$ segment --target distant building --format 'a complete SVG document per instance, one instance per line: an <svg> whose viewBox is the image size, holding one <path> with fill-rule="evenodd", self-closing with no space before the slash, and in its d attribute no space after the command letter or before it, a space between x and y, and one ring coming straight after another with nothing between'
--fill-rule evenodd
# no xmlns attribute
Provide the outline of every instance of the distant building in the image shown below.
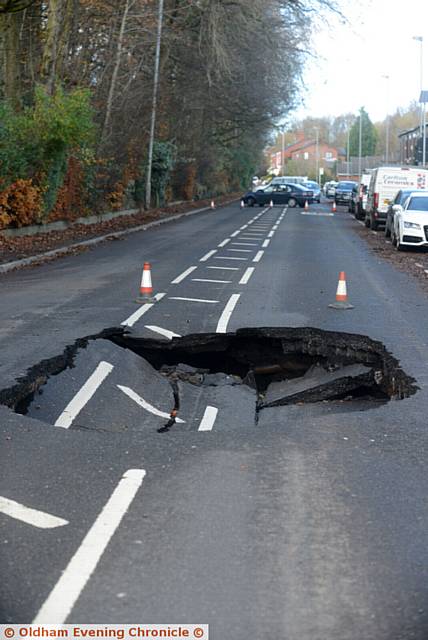
<svg viewBox="0 0 428 640"><path fill-rule="evenodd" d="M315 139L306 139L303 133L299 133L295 142L286 146L283 151L279 145L269 148L267 151L268 162L270 166L270 172L278 175L282 168L289 160L298 161L304 164L307 162L307 172L316 167L318 154L318 165L327 169L332 168L333 163L337 161L340 155L338 149L322 142L317 143Z"/></svg>
<svg viewBox="0 0 428 640"><path fill-rule="evenodd" d="M400 148L400 164L417 165L422 164L423 154L423 138L420 134L420 126L407 130L399 134ZM426 148L426 157L428 160L428 139L427 137ZM427 136L427 127L425 135Z"/></svg>

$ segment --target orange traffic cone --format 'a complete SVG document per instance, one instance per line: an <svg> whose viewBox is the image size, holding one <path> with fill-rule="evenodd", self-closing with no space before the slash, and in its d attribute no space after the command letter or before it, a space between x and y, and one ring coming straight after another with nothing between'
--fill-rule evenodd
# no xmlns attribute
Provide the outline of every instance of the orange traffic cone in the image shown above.
<svg viewBox="0 0 428 640"><path fill-rule="evenodd" d="M136 301L138 303L152 303L156 302L156 298L153 297L153 290L151 276L151 266L149 262L144 262L141 282L140 289L140 294Z"/></svg>
<svg viewBox="0 0 428 640"><path fill-rule="evenodd" d="M309 210L309 205L307 200L305 201L304 210L307 211Z"/></svg>
<svg viewBox="0 0 428 640"><path fill-rule="evenodd" d="M334 213L336 213L337 209L336 202L337 201L333 200L331 211Z"/></svg>
<svg viewBox="0 0 428 640"><path fill-rule="evenodd" d="M330 308L346 310L347 309L353 309L354 307L348 301L347 291L346 276L345 272L341 271L339 277L338 285L336 295L336 302L328 305Z"/></svg>
<svg viewBox="0 0 428 640"><path fill-rule="evenodd" d="M215 204L214 200L211 200L211 209L215 209Z"/></svg>

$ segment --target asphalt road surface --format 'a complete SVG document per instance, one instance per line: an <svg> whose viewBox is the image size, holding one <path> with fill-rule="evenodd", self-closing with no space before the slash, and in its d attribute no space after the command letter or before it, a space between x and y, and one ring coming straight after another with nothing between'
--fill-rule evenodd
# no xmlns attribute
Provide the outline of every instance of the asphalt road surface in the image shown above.
<svg viewBox="0 0 428 640"><path fill-rule="evenodd" d="M311 205L309 211L279 207L244 209L235 204L99 246L90 252L3 276L0 281L0 389L4 399L31 368L39 364L39 383L43 380L43 363L57 357L82 338L122 325L136 336L165 339L200 332L232 332L245 327L308 327L366 335L382 342L419 386L419 392L403 401L304 403L262 410L255 421L256 391L243 385L194 386L183 399L178 422L168 432L159 433L175 403L170 384L148 362L103 338L75 352L73 365L39 388L24 417L1 406L0 556L0 622L97 623L207 623L213 639L356 640L424 640L428 637L427 450L428 302L416 280L378 258L355 232L357 224L341 207L334 216L327 205ZM157 302L152 305L136 305L143 261L150 261ZM352 311L336 311L328 306L335 298L338 273L346 270Z"/></svg>

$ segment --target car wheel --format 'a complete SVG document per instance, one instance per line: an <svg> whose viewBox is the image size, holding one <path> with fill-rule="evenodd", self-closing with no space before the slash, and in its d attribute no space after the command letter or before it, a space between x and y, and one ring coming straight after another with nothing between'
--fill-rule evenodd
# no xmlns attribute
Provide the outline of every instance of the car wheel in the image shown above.
<svg viewBox="0 0 428 640"><path fill-rule="evenodd" d="M247 200L247 205L251 207L255 207L254 206L256 202L255 198L251 197L250 196Z"/></svg>
<svg viewBox="0 0 428 640"><path fill-rule="evenodd" d="M290 198L288 202L288 206L292 208L293 208L297 206L297 202L295 198Z"/></svg>

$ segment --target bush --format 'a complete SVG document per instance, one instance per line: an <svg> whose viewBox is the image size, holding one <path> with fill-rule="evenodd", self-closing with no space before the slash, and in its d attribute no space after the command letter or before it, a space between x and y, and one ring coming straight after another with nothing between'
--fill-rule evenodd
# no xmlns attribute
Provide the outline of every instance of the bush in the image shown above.
<svg viewBox="0 0 428 640"><path fill-rule="evenodd" d="M39 222L42 214L43 206L42 194L40 188L33 185L31 180L19 179L0 192L0 228L5 228L9 226L20 227Z"/></svg>

